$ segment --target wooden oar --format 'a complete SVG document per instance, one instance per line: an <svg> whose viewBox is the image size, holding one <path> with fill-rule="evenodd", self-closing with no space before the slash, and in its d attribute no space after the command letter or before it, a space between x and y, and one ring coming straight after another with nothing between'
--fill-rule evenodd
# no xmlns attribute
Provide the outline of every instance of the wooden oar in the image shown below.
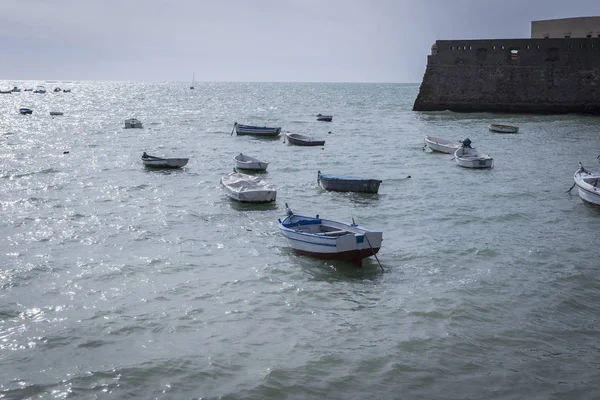
<svg viewBox="0 0 600 400"><path fill-rule="evenodd" d="M237 122L234 122L234 123L231 134L229 135L232 136L234 131L237 124Z"/></svg>

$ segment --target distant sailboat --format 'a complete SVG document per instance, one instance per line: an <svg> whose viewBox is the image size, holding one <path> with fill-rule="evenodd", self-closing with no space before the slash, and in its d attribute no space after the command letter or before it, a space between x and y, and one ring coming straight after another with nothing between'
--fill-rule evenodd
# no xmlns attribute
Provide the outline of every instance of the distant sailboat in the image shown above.
<svg viewBox="0 0 600 400"><path fill-rule="evenodd" d="M192 86L191 84L190 89L194 89L195 75L194 73L193 75Z"/></svg>

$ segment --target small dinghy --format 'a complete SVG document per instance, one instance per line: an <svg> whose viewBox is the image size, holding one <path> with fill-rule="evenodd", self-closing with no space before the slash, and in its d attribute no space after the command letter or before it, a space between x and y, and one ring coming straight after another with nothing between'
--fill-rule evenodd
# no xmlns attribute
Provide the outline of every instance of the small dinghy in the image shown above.
<svg viewBox="0 0 600 400"><path fill-rule="evenodd" d="M382 240L382 232L368 229L353 223L349 224L337 221L323 219L318 216L312 217L296 215L286 205L287 216L282 220L278 219L280 232L287 240L290 247L295 251L299 253L322 259L350 261L354 262L360 266L363 259L377 254L381 248Z"/></svg>
<svg viewBox="0 0 600 400"><path fill-rule="evenodd" d="M228 175L221 178L221 183L224 187L228 197L234 200L245 203L262 203L275 201L276 199L277 192L270 184L258 177L237 172L233 172Z"/></svg>
<svg viewBox="0 0 600 400"><path fill-rule="evenodd" d="M264 171L268 168L269 163L262 161L250 156L241 153L235 156L234 159L235 165L237 169L245 170L260 171Z"/></svg>
<svg viewBox="0 0 600 400"><path fill-rule="evenodd" d="M31 114L32 114L33 110L29 108L24 108L24 107L19 109L20 114L26 115Z"/></svg>
<svg viewBox="0 0 600 400"><path fill-rule="evenodd" d="M440 138L427 135L424 139L424 147L429 147L432 151L450 154L453 154L457 149L461 147L461 141L452 141Z"/></svg>
<svg viewBox="0 0 600 400"><path fill-rule="evenodd" d="M318 121L331 122L332 120L332 115L327 115L317 114L317 116L316 116Z"/></svg>
<svg viewBox="0 0 600 400"><path fill-rule="evenodd" d="M317 140L310 137L298 134L292 133L287 133L286 136L289 143L293 145L302 146L321 146L325 144L325 140Z"/></svg>
<svg viewBox="0 0 600 400"><path fill-rule="evenodd" d="M332 191L347 192L372 193L373 194L377 193L380 185L382 181L377 179L363 178L357 177L323 174L318 170L318 175L317 182L323 189Z"/></svg>
<svg viewBox="0 0 600 400"><path fill-rule="evenodd" d="M149 155L144 152L141 158L145 167L152 168L180 168L187 165L189 158L162 158Z"/></svg>
<svg viewBox="0 0 600 400"><path fill-rule="evenodd" d="M476 149L471 147L471 142L468 138L462 141L462 147L456 150L454 154L454 159L459 166L467 168L491 168L493 165L493 158L486 154Z"/></svg>
<svg viewBox="0 0 600 400"><path fill-rule="evenodd" d="M520 127L516 126L507 125L499 124L490 124L489 126L489 130L493 132L500 133L518 133Z"/></svg>
<svg viewBox="0 0 600 400"><path fill-rule="evenodd" d="M600 207L600 173L586 170L580 162L579 164L580 168L574 173L574 182L578 189L578 194L583 202L589 205Z"/></svg>
<svg viewBox="0 0 600 400"><path fill-rule="evenodd" d="M142 122L139 120L135 118L131 118L124 121L125 127L126 129L133 128L142 128Z"/></svg>
<svg viewBox="0 0 600 400"><path fill-rule="evenodd" d="M279 135L281 131L281 127L263 127L247 125L239 124L235 121L233 130L232 135L234 129L237 135L249 135L259 137L274 137Z"/></svg>
<svg viewBox="0 0 600 400"><path fill-rule="evenodd" d="M55 111L51 111L48 113L52 116L61 116L65 114L63 112Z"/></svg>

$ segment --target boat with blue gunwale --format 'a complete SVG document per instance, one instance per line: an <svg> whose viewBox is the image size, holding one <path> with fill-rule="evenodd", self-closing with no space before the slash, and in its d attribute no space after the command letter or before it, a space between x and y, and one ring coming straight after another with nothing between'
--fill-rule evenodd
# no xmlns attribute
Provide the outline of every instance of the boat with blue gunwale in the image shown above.
<svg viewBox="0 0 600 400"><path fill-rule="evenodd" d="M287 216L282 220L278 219L280 232L287 240L290 247L297 253L311 256L319 259L349 261L361 265L363 259L377 254L381 247L383 236L381 231L371 230L353 223L352 224L320 218L318 214L314 217L303 216L294 214L286 204Z"/></svg>

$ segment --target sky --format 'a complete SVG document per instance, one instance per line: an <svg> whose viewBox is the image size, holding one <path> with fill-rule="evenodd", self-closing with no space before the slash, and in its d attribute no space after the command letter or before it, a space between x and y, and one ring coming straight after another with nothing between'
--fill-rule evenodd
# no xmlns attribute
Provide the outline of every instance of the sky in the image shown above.
<svg viewBox="0 0 600 400"><path fill-rule="evenodd" d="M0 80L183 81L217 81L240 82L377 82L408 83L421 81L431 46L436 40L465 39L524 38L530 37L531 20L600 15L600 0L260 0L0 0Z"/></svg>

